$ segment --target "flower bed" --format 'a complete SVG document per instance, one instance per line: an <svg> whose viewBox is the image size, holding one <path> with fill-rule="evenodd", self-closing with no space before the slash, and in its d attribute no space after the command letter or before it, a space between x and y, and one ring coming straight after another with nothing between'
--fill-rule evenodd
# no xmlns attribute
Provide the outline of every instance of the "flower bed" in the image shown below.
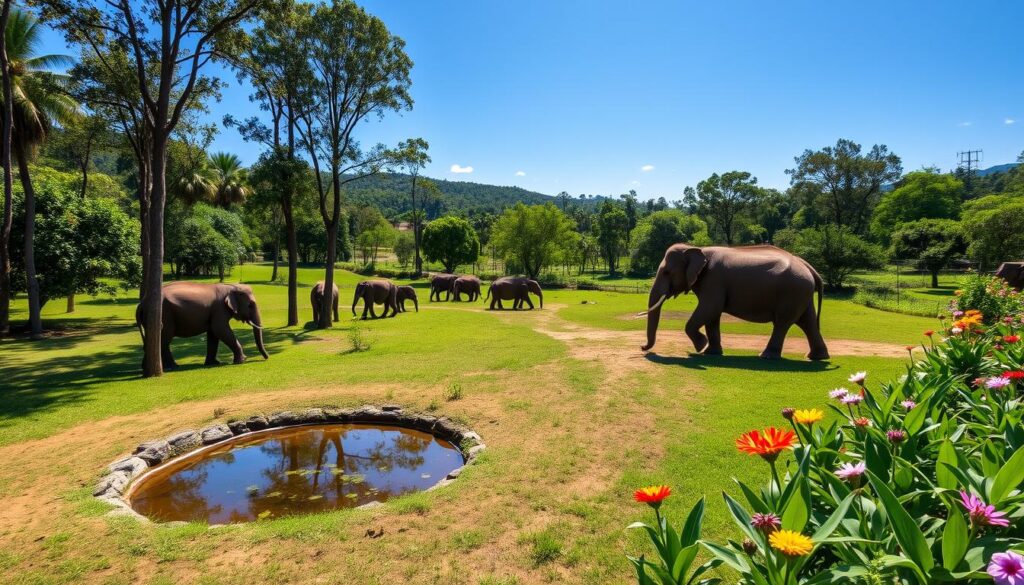
<svg viewBox="0 0 1024 585"><path fill-rule="evenodd" d="M837 416L826 422L823 409L783 409L781 426L747 432L736 440L738 450L766 461L766 484L752 487L736 481L740 497L723 494L726 506L743 540L723 542L699 539L705 501L699 501L678 531L660 514L659 505L670 493L668 486L638 491L635 498L654 508L656 524L632 524L649 532L657 556L631 558L640 584L714 583L710 569L729 566L743 584L774 585L845 583L990 583L1016 585L1024 584L1024 448L1024 408L1024 346L1017 332L1024 327L1018 295L984 282L980 294L975 290L958 296L940 334L928 331L904 378L873 385L863 371L849 377L847 385L822 395ZM985 314L970 304L980 299L996 314ZM711 556L705 564L695 565L700 547ZM779 455L793 453L783 463Z"/></svg>

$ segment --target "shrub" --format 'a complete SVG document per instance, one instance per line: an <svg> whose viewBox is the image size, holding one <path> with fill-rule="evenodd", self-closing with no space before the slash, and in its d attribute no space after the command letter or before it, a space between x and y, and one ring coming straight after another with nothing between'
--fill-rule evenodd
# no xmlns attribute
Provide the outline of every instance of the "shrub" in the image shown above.
<svg viewBox="0 0 1024 585"><path fill-rule="evenodd" d="M448 385L444 391L443 395L446 401L455 401L461 399L464 394L462 385L456 382Z"/></svg>
<svg viewBox="0 0 1024 585"><path fill-rule="evenodd" d="M452 216L445 216L429 223L424 230L422 236L422 247L425 258L429 261L442 263L446 272L454 273L458 266L462 264L470 264L476 262L480 251L480 244L476 233L472 226L467 220Z"/></svg>
<svg viewBox="0 0 1024 585"><path fill-rule="evenodd" d="M884 261L884 253L879 246L869 243L840 226L826 225L821 228L808 228L801 230L788 249L805 259L817 269L828 286L832 288L842 288L848 276L855 270L876 268L881 267Z"/></svg>
<svg viewBox="0 0 1024 585"><path fill-rule="evenodd" d="M975 274L970 274L963 282L955 297L954 305L957 310L965 313L972 310L978 311L985 316L987 322L991 323L1005 317L1021 313L1024 306L1024 299L1020 293L1011 287L1002 279L998 277Z"/></svg>

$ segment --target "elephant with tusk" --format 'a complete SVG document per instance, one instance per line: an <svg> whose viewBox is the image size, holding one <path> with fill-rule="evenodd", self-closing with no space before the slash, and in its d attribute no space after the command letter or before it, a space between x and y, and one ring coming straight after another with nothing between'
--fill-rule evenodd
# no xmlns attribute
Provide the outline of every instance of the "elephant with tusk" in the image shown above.
<svg viewBox="0 0 1024 585"><path fill-rule="evenodd" d="M241 344L229 324L233 318L252 327L256 345L263 358L270 359L264 345L261 316L251 287L244 285L174 282L163 286L161 342L162 363L165 370L172 370L178 367L169 348L174 337L191 337L207 333L207 346L206 365L219 364L217 353L219 343L223 343L233 352L233 363L238 364L246 360ZM136 322L141 335L145 338L143 303L136 308Z"/></svg>
<svg viewBox="0 0 1024 585"><path fill-rule="evenodd" d="M809 360L829 359L828 349L820 333L820 317L823 288L822 279L810 264L801 258L774 246L764 245L731 248L714 246L701 248L676 243L668 249L659 267L649 294L648 310L640 315L647 315L647 343L640 348L648 352L655 344L662 307L666 300L693 291L699 301L684 330L697 351L712 355L722 354L720 326L721 314L725 313L751 322L772 323L773 330L767 346L761 354L761 358L776 359L781 357L785 336L794 323L804 331L810 345ZM817 310L813 301L816 291L818 295Z"/></svg>

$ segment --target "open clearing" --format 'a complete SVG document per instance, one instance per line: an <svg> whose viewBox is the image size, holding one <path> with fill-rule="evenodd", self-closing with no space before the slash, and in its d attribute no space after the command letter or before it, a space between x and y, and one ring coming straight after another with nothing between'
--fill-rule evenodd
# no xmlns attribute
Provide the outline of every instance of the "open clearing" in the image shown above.
<svg viewBox="0 0 1024 585"><path fill-rule="evenodd" d="M719 492L732 489L731 478L760 479L764 464L735 452L732 440L745 430L781 423L776 413L782 406L822 407L826 391L843 383L849 372L866 369L875 380L899 376L907 364L905 345L918 343L935 321L874 310L826 298L822 326L834 358L814 364L799 357L806 348L795 329L787 341L787 359L771 362L757 359L767 326L738 322L724 323L726 356L692 356L679 318L693 307L692 296L670 301L655 353L641 354L643 322L621 317L645 309L646 295L582 291L547 291L544 311L488 312L482 303L421 303L421 311L379 321L351 322L348 307L356 275L338 271L343 320L330 331L273 327L285 319L285 287L267 282L267 266L243 266L232 277L253 285L264 312L270 361L260 359L243 325L238 330L250 360L242 366L203 367L204 339L178 340L173 347L182 369L152 381L138 378L139 345L131 299L80 299L78 313L63 317L50 305L43 315L62 330L43 341L0 340L0 499L0 582L9 583L574 583L622 583L630 577L624 554L644 551L642 536L623 529L647 511L631 501L632 490L645 483L669 483L677 493L665 507L678 520L701 494L709 497L705 534L733 535ZM201 524L159 526L106 516L107 508L91 499L92 486L106 465L146 439L235 417L284 408L388 402L456 417L480 432L489 449L449 488L403 497L380 508L263 521L213 529ZM349 354L351 332L356 327L372 342L369 351ZM309 268L300 275L304 287L318 280L323 272ZM300 315L309 319L308 290L299 289ZM462 398L446 402L445 390L461 384Z"/></svg>

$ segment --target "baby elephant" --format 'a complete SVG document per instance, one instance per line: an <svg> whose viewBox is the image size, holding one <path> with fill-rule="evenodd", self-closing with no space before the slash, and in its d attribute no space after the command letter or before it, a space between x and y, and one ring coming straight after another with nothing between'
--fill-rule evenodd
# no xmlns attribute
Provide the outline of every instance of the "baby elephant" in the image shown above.
<svg viewBox="0 0 1024 585"><path fill-rule="evenodd" d="M374 319L378 318L374 310L374 304L382 304L386 307L380 317L387 317L389 308L391 312L391 317L397 316L398 310L397 299L398 287L388 280L370 280L361 282L356 286L352 306L352 315L356 315L355 307L361 299L365 303L361 319L365 320L368 312Z"/></svg>
<svg viewBox="0 0 1024 585"><path fill-rule="evenodd" d="M405 301L410 299L414 303L416 312L418 312L418 300L416 290L411 286L397 286L397 299L398 307L401 312L406 312Z"/></svg>
<svg viewBox="0 0 1024 585"><path fill-rule="evenodd" d="M452 289L456 301L462 301L461 297L462 293L467 293L471 302L478 300L481 295L481 280L475 276L460 276L454 282Z"/></svg>
<svg viewBox="0 0 1024 585"><path fill-rule="evenodd" d="M501 300L513 300L513 309L520 310L525 302L531 310L535 308L529 297L530 292L539 297L541 310L543 306L543 294L539 284L536 280L519 277L502 277L491 283L486 299L491 298L490 310L499 309L504 309Z"/></svg>
<svg viewBox="0 0 1024 585"><path fill-rule="evenodd" d="M312 289L310 294L313 316L313 322L316 323L320 321L320 312L323 305L324 291L325 281L319 281ZM338 306L339 290L336 284L333 284L333 297L332 301L333 313L333 319L336 323L339 319Z"/></svg>

